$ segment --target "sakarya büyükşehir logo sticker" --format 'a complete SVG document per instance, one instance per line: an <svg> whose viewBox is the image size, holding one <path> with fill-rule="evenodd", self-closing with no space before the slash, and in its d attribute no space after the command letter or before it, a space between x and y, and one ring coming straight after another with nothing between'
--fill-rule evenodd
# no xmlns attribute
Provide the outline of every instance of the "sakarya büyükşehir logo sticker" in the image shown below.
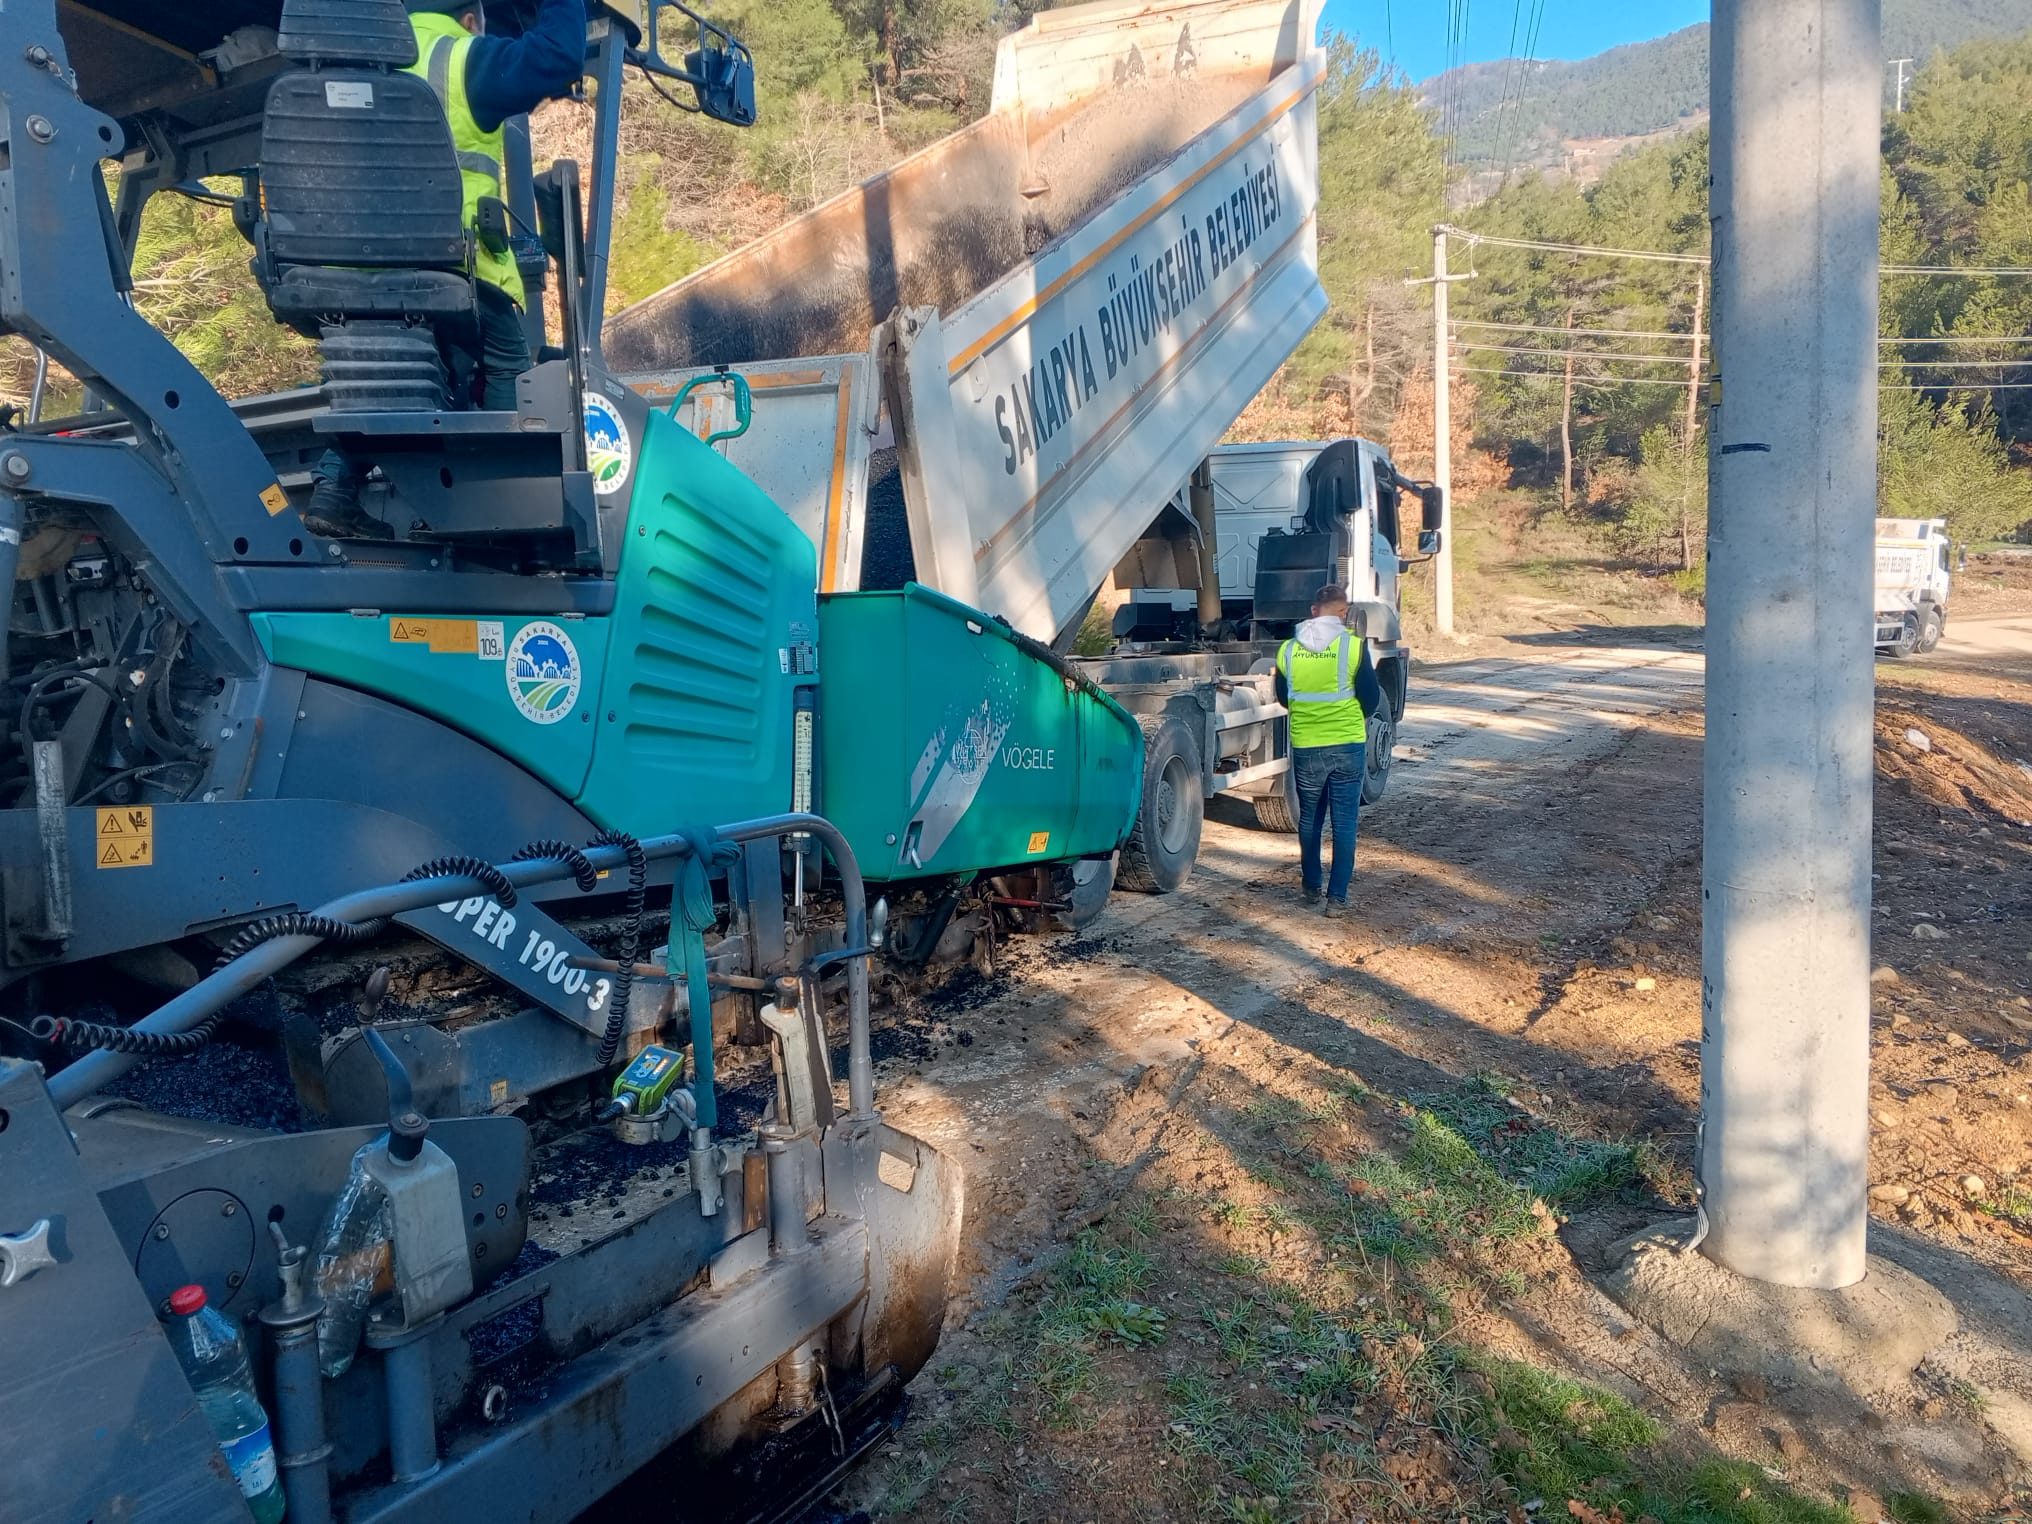
<svg viewBox="0 0 2032 1524"><path fill-rule="evenodd" d="M589 391L584 398L583 422L588 468L597 494L604 496L619 490L628 477L632 458L632 444L618 408L608 397Z"/></svg>
<svg viewBox="0 0 2032 1524"><path fill-rule="evenodd" d="M575 647L564 630L549 622L535 621L523 626L508 646L505 665L507 686L514 705L527 719L540 724L553 724L565 718L571 711L581 688L582 670Z"/></svg>

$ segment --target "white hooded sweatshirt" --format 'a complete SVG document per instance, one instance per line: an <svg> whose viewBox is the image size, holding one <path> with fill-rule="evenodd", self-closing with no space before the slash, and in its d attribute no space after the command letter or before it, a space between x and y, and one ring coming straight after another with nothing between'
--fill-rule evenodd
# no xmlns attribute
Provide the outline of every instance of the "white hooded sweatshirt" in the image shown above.
<svg viewBox="0 0 2032 1524"><path fill-rule="evenodd" d="M1349 633L1349 628L1340 616L1322 615L1310 618L1299 624L1295 631L1295 638L1304 649L1314 654L1325 652L1343 635Z"/></svg>

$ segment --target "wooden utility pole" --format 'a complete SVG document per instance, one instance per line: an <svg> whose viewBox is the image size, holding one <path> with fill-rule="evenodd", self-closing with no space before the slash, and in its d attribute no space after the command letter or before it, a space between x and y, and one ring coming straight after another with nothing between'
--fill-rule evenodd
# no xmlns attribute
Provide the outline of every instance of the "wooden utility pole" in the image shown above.
<svg viewBox="0 0 2032 1524"><path fill-rule="evenodd" d="M1573 388L1573 357L1571 349L1571 332L1574 326L1575 310L1571 305L1566 314L1566 331L1561 430L1561 505L1563 513L1570 510L1573 473L1571 423Z"/></svg>

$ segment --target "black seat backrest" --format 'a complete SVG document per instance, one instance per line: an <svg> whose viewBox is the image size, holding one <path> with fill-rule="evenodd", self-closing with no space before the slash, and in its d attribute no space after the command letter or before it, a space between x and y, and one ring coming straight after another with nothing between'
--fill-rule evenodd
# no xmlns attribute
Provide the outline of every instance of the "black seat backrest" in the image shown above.
<svg viewBox="0 0 2032 1524"><path fill-rule="evenodd" d="M1258 621L1292 622L1309 617L1313 598L1320 587L1334 579L1336 535L1308 531L1295 533L1270 531L1258 542L1253 612Z"/></svg>
<svg viewBox="0 0 2032 1524"><path fill-rule="evenodd" d="M281 52L305 67L280 76L271 87L264 115L261 176L266 248L273 265L460 271L468 260L461 177L445 111L425 80L400 71L417 60L416 41L402 0L284 0L278 41Z"/></svg>

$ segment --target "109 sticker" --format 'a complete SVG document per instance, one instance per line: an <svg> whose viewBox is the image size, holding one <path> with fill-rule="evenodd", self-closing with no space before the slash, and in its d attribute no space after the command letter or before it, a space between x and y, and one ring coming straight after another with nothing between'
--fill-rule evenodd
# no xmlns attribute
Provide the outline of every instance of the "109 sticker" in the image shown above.
<svg viewBox="0 0 2032 1524"><path fill-rule="evenodd" d="M610 399L595 392L588 392L584 399L583 422L588 467L597 495L611 495L620 489L628 477L632 460L632 444L618 408Z"/></svg>
<svg viewBox="0 0 2032 1524"><path fill-rule="evenodd" d="M507 647L505 665L507 686L512 701L525 718L539 724L553 724L569 716L581 688L582 668L572 640L560 626L546 621L534 621L522 627Z"/></svg>

